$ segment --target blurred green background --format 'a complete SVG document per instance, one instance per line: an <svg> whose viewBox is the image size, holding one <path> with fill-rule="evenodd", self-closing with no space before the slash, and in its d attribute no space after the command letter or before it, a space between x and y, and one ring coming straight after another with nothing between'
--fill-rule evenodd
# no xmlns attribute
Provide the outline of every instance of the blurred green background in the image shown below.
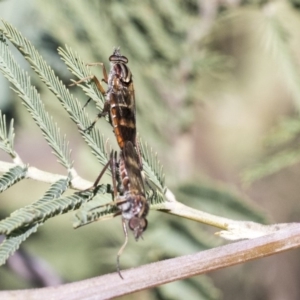
<svg viewBox="0 0 300 300"><path fill-rule="evenodd" d="M66 44L76 50L85 62L104 62L108 68L108 58L115 46L120 46L122 54L129 58L129 66L134 76L136 96L138 131L157 153L164 167L167 185L179 200L189 206L229 218L267 223L291 222L299 220L299 152L300 122L299 118L300 98L300 1L178 0L129 1L79 0L52 1L32 0L24 1L0 1L0 17L8 21L30 40L67 86L73 77L58 56L57 48ZM115 271L116 254L123 241L120 218L92 224L76 230L72 229L73 213L50 220L26 241L19 252L0 268L0 289L13 289L48 285L79 280ZM300 299L298 279L300 274L299 250L218 271L136 294L123 299L241 299L249 300L272 299ZM132 238L121 259L121 268L128 268L163 259L196 252L227 243L214 235L215 229L198 223L151 211L149 217L149 227L142 240L137 243ZM56 161L42 135L17 97L10 89L6 79L0 74L0 110L16 120L16 134L15 147L24 162L46 171L62 174L67 173ZM42 83L19 54L14 50L17 61L32 75L32 83L37 86L47 109L67 136L78 173L92 182L101 169L80 137L74 124L70 121L58 102ZM0 195L0 216L5 217L14 210L38 199L49 185L28 180L22 182ZM115 146L112 129L103 119L96 125ZM77 87L70 89L84 104L88 98ZM91 103L88 109L92 120L97 113ZM101 68L94 68L95 74L101 79ZM0 152L0 160L10 161L8 157ZM38 267L34 272L27 265Z"/></svg>

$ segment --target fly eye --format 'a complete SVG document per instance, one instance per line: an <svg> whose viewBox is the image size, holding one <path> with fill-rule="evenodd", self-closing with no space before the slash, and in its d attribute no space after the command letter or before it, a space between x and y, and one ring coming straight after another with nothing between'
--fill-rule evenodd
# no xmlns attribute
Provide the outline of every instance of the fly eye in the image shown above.
<svg viewBox="0 0 300 300"><path fill-rule="evenodd" d="M109 61L117 63L118 62L123 62L121 63L127 64L128 62L128 61L127 57L120 55L113 55L115 54L111 55L109 58Z"/></svg>

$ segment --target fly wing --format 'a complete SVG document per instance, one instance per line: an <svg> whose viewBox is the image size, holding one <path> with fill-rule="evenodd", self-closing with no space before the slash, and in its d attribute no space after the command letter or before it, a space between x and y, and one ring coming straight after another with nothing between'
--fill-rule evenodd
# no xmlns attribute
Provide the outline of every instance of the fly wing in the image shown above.
<svg viewBox="0 0 300 300"><path fill-rule="evenodd" d="M108 84L109 88L106 95L110 105L110 121L113 127L120 148L123 149L126 141L131 141L134 146L136 142L136 115L135 100L134 87L132 79L132 74L130 70L126 65L128 59L120 55L120 53L115 51L113 55L110 58L112 65L109 76Z"/></svg>
<svg viewBox="0 0 300 300"><path fill-rule="evenodd" d="M128 85L126 89L127 99L125 101L127 105L131 110L134 115L135 115L136 110L135 105L135 95L133 82L131 81Z"/></svg>
<svg viewBox="0 0 300 300"><path fill-rule="evenodd" d="M110 121L114 129L114 132L116 136L118 144L122 150L126 141L131 141L134 145L136 141L136 128L135 113L132 109L122 102L122 90L120 91L114 91L109 94L110 100Z"/></svg>
<svg viewBox="0 0 300 300"><path fill-rule="evenodd" d="M118 85L115 85L115 87L113 91L115 99L114 98L115 103L119 105L120 111L121 109L120 113L123 118L135 120L136 111L135 104L135 96L133 82L131 82L128 84L122 83L122 81L118 80Z"/></svg>
<svg viewBox="0 0 300 300"><path fill-rule="evenodd" d="M135 97L133 88L133 84L131 84L131 85L127 87L123 86L120 90L116 91L115 98L116 103L118 104L120 116L122 119L129 120L135 123L136 118Z"/></svg>
<svg viewBox="0 0 300 300"><path fill-rule="evenodd" d="M122 87L124 88L117 89L113 89L108 93L109 101L110 105L116 108L117 117L120 119L129 120L135 123L135 115L136 111L135 110L135 106L134 93L127 89L127 87Z"/></svg>
<svg viewBox="0 0 300 300"><path fill-rule="evenodd" d="M140 166L140 159L132 143L133 142L127 141L123 149L123 156L130 183L131 189L137 190L141 194L145 195L145 191L144 182L141 171Z"/></svg>

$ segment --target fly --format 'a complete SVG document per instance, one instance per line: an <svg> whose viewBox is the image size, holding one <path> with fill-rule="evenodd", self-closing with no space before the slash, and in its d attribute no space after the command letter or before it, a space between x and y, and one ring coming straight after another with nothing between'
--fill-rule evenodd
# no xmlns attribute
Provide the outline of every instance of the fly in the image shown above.
<svg viewBox="0 0 300 300"><path fill-rule="evenodd" d="M144 181L141 170L139 157L131 141L127 141L120 153L120 158L117 162L117 152L113 151L111 153L110 159L96 180L93 187L96 188L106 169L110 166L112 175L113 189L113 202L105 205L115 205L120 209L114 216L122 215L122 225L125 237L125 240L117 255L117 269L119 276L123 279L120 270L120 257L128 242L128 227L132 232L137 242L147 227L148 223L146 217L149 211L149 204L145 195L145 190Z"/></svg>
<svg viewBox="0 0 300 300"><path fill-rule="evenodd" d="M128 58L122 55L119 48L115 48L113 54L109 57L110 65L110 70L108 74L103 63L94 63L88 65L102 65L103 77L102 81L107 84L107 90L105 90L98 78L94 75L84 78L74 83L74 84L78 84L88 79L94 81L98 89L104 96L106 101L105 101L103 110L98 114L96 118L89 127L85 129L87 131L93 128L98 119L108 114L110 123L113 127L119 147L123 149L126 141L130 141L135 147L137 146L136 139L136 119L135 96L131 70L127 67Z"/></svg>

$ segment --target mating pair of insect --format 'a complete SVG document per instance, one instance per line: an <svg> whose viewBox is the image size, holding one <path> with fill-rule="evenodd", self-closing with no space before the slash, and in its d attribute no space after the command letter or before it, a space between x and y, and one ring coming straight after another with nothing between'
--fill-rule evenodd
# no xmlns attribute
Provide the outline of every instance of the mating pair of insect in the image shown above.
<svg viewBox="0 0 300 300"><path fill-rule="evenodd" d="M142 161L136 137L136 116L134 88L132 78L132 74L127 65L128 61L126 57L121 55L118 47L109 58L111 66L109 73L107 74L105 67L102 63L97 63L92 65L101 65L103 69L103 80L107 85L107 90L105 90L99 80L93 75L82 79L74 84L78 84L89 79L95 82L96 86L106 99L104 106L103 111L98 114L96 120L85 130L90 130L95 124L98 119L108 114L110 122L117 140L120 150L119 160L117 160L117 152L112 150L109 160L94 183L93 188L96 189L99 181L109 166L112 174L113 198L113 203L119 208L119 212L115 215L122 215L122 225L125 236L125 241L117 255L117 270L121 278L119 259L128 241L127 223L130 230L132 230L136 241L140 238L147 227L147 221L146 216L149 210L149 204L146 198L145 191L145 185L142 170Z"/></svg>

